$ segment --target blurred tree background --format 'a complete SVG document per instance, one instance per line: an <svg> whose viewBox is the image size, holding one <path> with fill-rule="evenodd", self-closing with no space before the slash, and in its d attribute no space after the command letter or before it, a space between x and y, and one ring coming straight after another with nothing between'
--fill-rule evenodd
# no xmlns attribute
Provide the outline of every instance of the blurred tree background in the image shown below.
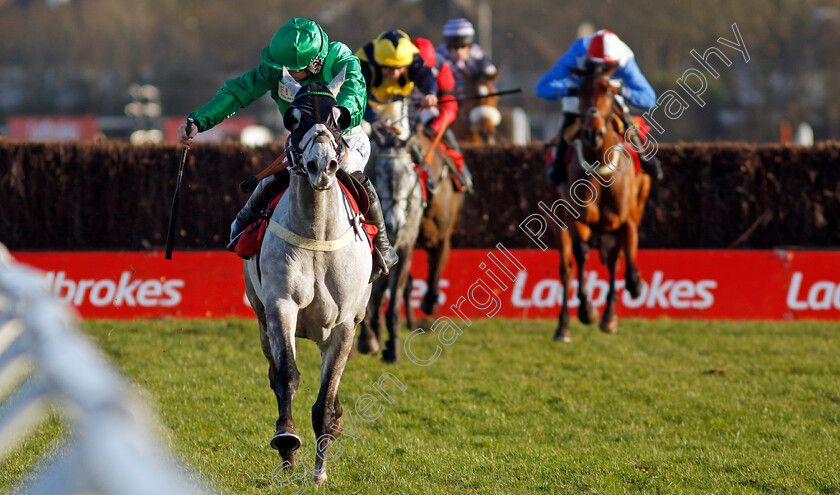
<svg viewBox="0 0 840 495"><path fill-rule="evenodd" d="M639 65L658 93L679 89L676 81L685 69L700 66L689 53L717 45L734 63L728 68L719 65L720 79L709 79L703 109L694 104L678 119L661 122L666 129L661 141L704 141L709 140L778 141L780 124L809 122L818 140L840 136L840 104L832 97L840 88L840 0L654 0L646 2L597 0L587 2L547 0L256 0L241 2L213 0L0 0L0 127L12 115L91 114L116 117L131 100L128 89L133 84L152 84L160 88L164 115L184 115L210 99L224 80L241 74L259 62L259 53L279 26L291 16L310 17L323 24L331 39L345 42L353 51L385 29L398 28L440 44L442 24L450 17L466 16L479 28L478 18L490 19L491 34L479 32L479 38L493 40L488 47L502 72L499 88L523 87L523 94L505 98L505 104L523 107L531 117L535 141L554 134L560 104L547 104L532 94L536 83L577 36L582 25L613 30L635 51ZM270 126L277 127L280 116L267 96L243 111ZM715 42L719 37L734 40L731 24L736 22L752 59L746 64L738 53Z"/></svg>

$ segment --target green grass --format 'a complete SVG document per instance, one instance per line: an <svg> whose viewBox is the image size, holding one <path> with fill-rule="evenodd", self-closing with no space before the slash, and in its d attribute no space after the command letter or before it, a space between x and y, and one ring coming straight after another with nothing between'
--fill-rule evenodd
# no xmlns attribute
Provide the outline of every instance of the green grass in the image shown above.
<svg viewBox="0 0 840 495"><path fill-rule="evenodd" d="M721 493L840 494L840 324L812 322L770 323L623 320L620 334L607 336L592 328L573 326L574 344L553 343L554 321L478 320L429 367L420 367L407 360L390 367L374 357L357 355L349 362L339 390L345 409L353 411L359 438L342 437L342 456L328 466L329 480L320 493ZM133 381L161 415L168 440L191 467L218 490L230 494L296 492L271 484L279 458L268 445L276 418L276 404L267 380L267 366L260 350L254 320L88 321L83 326L118 368ZM297 340L301 384L294 406L297 428L310 452L314 446L310 410L318 389L319 353L311 341ZM355 414L354 403L387 370L408 387L403 394L390 388L394 400L377 420L366 423ZM0 465L0 490L27 474L37 450L49 445L55 431L43 427L9 460ZM431 333L418 338L417 355L430 356L437 338Z"/></svg>

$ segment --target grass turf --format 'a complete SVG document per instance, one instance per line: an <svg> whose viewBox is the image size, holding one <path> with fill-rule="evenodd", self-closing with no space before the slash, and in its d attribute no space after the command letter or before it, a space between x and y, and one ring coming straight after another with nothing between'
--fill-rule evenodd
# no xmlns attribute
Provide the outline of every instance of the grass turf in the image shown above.
<svg viewBox="0 0 840 495"><path fill-rule="evenodd" d="M417 366L404 356L401 365L386 365L375 357L358 355L349 361L339 389L344 409L352 412L357 438L345 436L330 451L338 458L329 464L325 493L741 493L840 494L840 324L802 321L791 323L623 320L621 334L605 335L593 328L573 326L573 344L553 343L554 321L493 320L476 321L429 366ZM291 475L276 470L281 460L268 445L277 415L276 402L268 386L267 365L259 347L255 320L86 321L83 328L150 401L162 419L166 439L199 476L224 493L295 493L301 484L280 488L275 484ZM294 402L295 419L307 452L314 448L310 409L318 390L319 353L311 341L297 340L301 385ZM40 451L55 452L62 425L60 417L42 426L12 457L0 465L0 490L30 476ZM407 387L403 393L391 384L386 388L394 400L375 421L366 422L355 412L355 400L363 394L377 394L371 386L387 371ZM417 357L431 357L438 339L430 332L413 343ZM305 466L313 457L300 455L297 462Z"/></svg>

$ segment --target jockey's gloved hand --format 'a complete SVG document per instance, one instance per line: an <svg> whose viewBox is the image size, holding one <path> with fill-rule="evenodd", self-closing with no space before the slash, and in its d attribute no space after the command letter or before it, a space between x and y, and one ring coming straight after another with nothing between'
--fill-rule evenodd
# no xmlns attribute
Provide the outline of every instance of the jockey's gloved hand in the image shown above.
<svg viewBox="0 0 840 495"><path fill-rule="evenodd" d="M577 84L569 80L563 80L557 81L554 85L557 92L557 97L560 98L571 96L577 96Z"/></svg>
<svg viewBox="0 0 840 495"><path fill-rule="evenodd" d="M434 94L428 94L424 95L420 101L421 108L425 108L432 107L436 106L438 102L437 96Z"/></svg>
<svg viewBox="0 0 840 495"><path fill-rule="evenodd" d="M188 148L189 148L192 142L192 138L196 136L198 132L198 127L195 123L191 127L189 135L187 133L186 128L186 124L179 126L177 133L180 144Z"/></svg>

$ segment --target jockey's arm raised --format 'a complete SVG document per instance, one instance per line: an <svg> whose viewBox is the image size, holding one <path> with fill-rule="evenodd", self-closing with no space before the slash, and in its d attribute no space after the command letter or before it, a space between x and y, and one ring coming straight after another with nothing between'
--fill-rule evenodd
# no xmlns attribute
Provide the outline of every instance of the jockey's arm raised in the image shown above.
<svg viewBox="0 0 840 495"><path fill-rule="evenodd" d="M262 62L247 73L227 81L210 102L191 113L189 117L195 119L199 131L205 131L220 123L268 92L277 104L281 114L292 104L280 96L277 89L279 81L282 77L282 71ZM358 58L341 42L330 42L327 56L322 71L312 79L326 84L346 65L347 69L344 83L336 99L340 105L346 107L351 113L351 128L357 126L361 121L365 105L365 85Z"/></svg>
<svg viewBox="0 0 840 495"><path fill-rule="evenodd" d="M654 90L641 72L634 57L629 59L625 65L619 66L612 78L619 78L623 81L623 86L621 91L622 95L629 103L638 108L647 109L653 107L656 103L656 96Z"/></svg>
<svg viewBox="0 0 840 495"><path fill-rule="evenodd" d="M568 88L577 86L577 82L573 82L570 67L578 67L578 58L586 55L587 48L584 39L577 39L570 47L558 60L549 72L544 75L539 81L536 88L536 94L540 97L552 101L568 95Z"/></svg>

